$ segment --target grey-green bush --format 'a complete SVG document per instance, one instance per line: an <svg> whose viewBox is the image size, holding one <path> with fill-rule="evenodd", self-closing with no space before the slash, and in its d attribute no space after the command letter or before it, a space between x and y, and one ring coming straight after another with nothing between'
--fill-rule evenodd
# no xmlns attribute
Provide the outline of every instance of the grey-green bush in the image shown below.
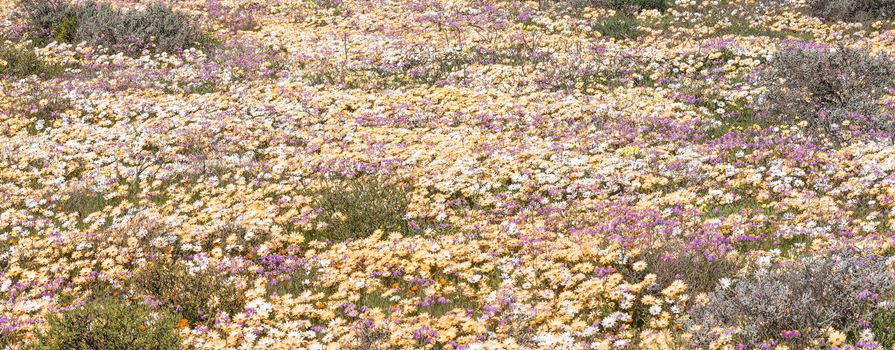
<svg viewBox="0 0 895 350"><path fill-rule="evenodd" d="M21 1L20 8L30 27L31 34L43 42L52 40L71 43L87 42L92 45L101 45L118 52L139 53L145 50L166 51L205 46L210 40L201 31L191 18L160 2L152 2L140 8L118 9L109 4L88 0L73 2L58 0L37 0L35 1Z"/></svg>
<svg viewBox="0 0 895 350"><path fill-rule="evenodd" d="M695 305L691 310L689 329L694 333L693 346L705 347L720 335L712 332L714 328L738 327L741 331L735 334L735 340L753 347L768 339L779 339L783 331L796 330L801 331L802 337L790 341L799 346L808 345L798 343L800 339L811 339L820 336L824 328L831 327L853 333L859 331L859 321L874 319L874 315L880 311L876 305L895 290L895 281L883 258L861 257L853 253L842 254L807 256L786 265L757 271L748 278L736 280L728 287L719 286L707 296L707 303Z"/></svg>
<svg viewBox="0 0 895 350"><path fill-rule="evenodd" d="M36 331L36 340L30 348L34 350L111 350L118 349L141 350L157 350L180 349L180 340L176 330L177 318L172 314L164 310L149 310L146 306L129 304L121 300L109 297L102 297L88 302L84 307L48 316L48 328L44 331Z"/></svg>
<svg viewBox="0 0 895 350"><path fill-rule="evenodd" d="M895 18L895 0L808 0L808 13L813 16L819 17L828 20L853 22L882 19L890 19Z"/></svg>

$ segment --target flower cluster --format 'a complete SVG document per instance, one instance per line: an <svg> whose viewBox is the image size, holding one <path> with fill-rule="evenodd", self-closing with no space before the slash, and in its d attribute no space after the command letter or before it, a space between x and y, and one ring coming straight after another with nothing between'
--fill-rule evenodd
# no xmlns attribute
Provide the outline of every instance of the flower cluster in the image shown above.
<svg viewBox="0 0 895 350"><path fill-rule="evenodd" d="M798 56L842 47L883 66L895 52L895 20L881 18L849 22L815 17L804 2L612 0L502 1L209 0L169 1L147 7L139 1L107 0L126 24L128 13L152 16L152 7L192 26L189 39L125 52L103 44L102 34L81 42L68 41L62 24L33 29L21 1L0 0L0 59L0 348L25 349L56 333L58 322L110 304L117 310L140 310L135 324L175 332L183 347L201 349L330 349L421 348L436 349L561 348L876 349L895 345L890 258L895 250L895 127L895 92L889 82L837 86L811 98L842 106L835 123L814 123L812 115L780 115L774 96L799 94L768 82L787 77L774 66L783 53ZM880 101L826 101L839 96L870 96ZM869 113L880 123L866 124L856 113ZM838 94L842 88L873 90Z"/></svg>

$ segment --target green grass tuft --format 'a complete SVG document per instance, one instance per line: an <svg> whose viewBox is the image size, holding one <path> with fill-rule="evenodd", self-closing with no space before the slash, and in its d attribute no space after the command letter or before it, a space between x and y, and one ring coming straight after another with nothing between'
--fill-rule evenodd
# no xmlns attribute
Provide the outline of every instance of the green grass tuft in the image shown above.
<svg viewBox="0 0 895 350"><path fill-rule="evenodd" d="M5 42L0 42L0 76L9 76L15 78L23 78L36 75L42 78L52 78L60 75L64 72L65 66L60 64L46 61L38 55L30 47L20 47L7 41Z"/></svg>
<svg viewBox="0 0 895 350"><path fill-rule="evenodd" d="M365 237L380 229L387 233L396 232L406 235L420 234L422 232L413 228L407 219L407 207L410 202L410 191L398 185L387 183L376 177L365 176L359 178L343 179L321 189L316 195L314 207L322 211L317 218L317 228L305 233L306 241L341 241Z"/></svg>
<svg viewBox="0 0 895 350"><path fill-rule="evenodd" d="M634 15L619 13L596 23L593 28L605 37L617 39L631 39L636 38L639 34L638 29L640 25L639 21Z"/></svg>

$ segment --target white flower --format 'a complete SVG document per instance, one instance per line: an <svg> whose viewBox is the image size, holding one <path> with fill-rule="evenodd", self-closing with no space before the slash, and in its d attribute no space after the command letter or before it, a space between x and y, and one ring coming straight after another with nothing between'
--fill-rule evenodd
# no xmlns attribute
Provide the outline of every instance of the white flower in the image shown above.
<svg viewBox="0 0 895 350"><path fill-rule="evenodd" d="M543 334L535 337L538 342L545 346L549 346L551 347L555 346L561 342L562 340L560 336L553 333L546 333L548 334Z"/></svg>
<svg viewBox="0 0 895 350"><path fill-rule="evenodd" d="M725 290L729 289L730 288L732 284L732 280L729 278L725 278L727 277L719 279L719 283L722 289Z"/></svg>
<svg viewBox="0 0 895 350"><path fill-rule="evenodd" d="M507 233L510 235L516 235L516 234L519 230L517 225L514 223L510 223L507 227Z"/></svg>
<svg viewBox="0 0 895 350"><path fill-rule="evenodd" d="M649 308L649 313L654 316L658 316L661 312L662 310L661 306L657 305L654 305Z"/></svg>
<svg viewBox="0 0 895 350"><path fill-rule="evenodd" d="M482 278L482 276L478 274L475 274L466 279L468 280L467 281L471 283L475 283L479 282Z"/></svg>
<svg viewBox="0 0 895 350"><path fill-rule="evenodd" d="M870 329L864 329L864 330L860 332L860 338L862 341L869 342L874 341L875 336L872 330Z"/></svg>
<svg viewBox="0 0 895 350"><path fill-rule="evenodd" d="M597 329L596 327L588 327L581 331L581 335L588 337L596 333Z"/></svg>
<svg viewBox="0 0 895 350"><path fill-rule="evenodd" d="M623 347L627 347L629 344L630 340L626 339L618 339L620 340L616 340L613 344L614 346L619 348Z"/></svg>
<svg viewBox="0 0 895 350"><path fill-rule="evenodd" d="M298 331L289 331L289 333L286 333L286 339L299 339L304 336Z"/></svg>
<svg viewBox="0 0 895 350"><path fill-rule="evenodd" d="M587 164L587 159L583 157L577 157L575 158L571 158L567 160L567 164L572 167L579 166Z"/></svg>
<svg viewBox="0 0 895 350"><path fill-rule="evenodd" d="M244 335L244 339L247 345L248 344L254 344L255 340L257 339L257 335L251 332L246 332Z"/></svg>
<svg viewBox="0 0 895 350"><path fill-rule="evenodd" d="M771 263L771 257L769 256L761 256L763 257L759 257L756 261L757 265L762 268L766 268L770 267Z"/></svg>
<svg viewBox="0 0 895 350"><path fill-rule="evenodd" d="M601 321L601 325L605 328L610 328L614 326L616 322L616 319L612 316L611 315L606 317Z"/></svg>
<svg viewBox="0 0 895 350"><path fill-rule="evenodd" d="M269 348L273 346L276 342L273 338L265 337L258 341L257 346L261 348Z"/></svg>
<svg viewBox="0 0 895 350"><path fill-rule="evenodd" d="M263 299L258 298L249 302L245 307L251 308L256 310L259 314L265 315L269 313L272 309L272 305Z"/></svg>
<svg viewBox="0 0 895 350"><path fill-rule="evenodd" d="M19 310L24 311L22 312L30 313L40 309L41 305L41 303L36 300L28 300L23 303L19 305Z"/></svg>

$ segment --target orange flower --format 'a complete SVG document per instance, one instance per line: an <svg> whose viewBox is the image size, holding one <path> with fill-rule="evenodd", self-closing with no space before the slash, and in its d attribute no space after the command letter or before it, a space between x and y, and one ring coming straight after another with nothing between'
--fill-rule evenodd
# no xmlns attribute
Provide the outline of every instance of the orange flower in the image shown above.
<svg viewBox="0 0 895 350"><path fill-rule="evenodd" d="M245 256L246 258L251 260L253 257L254 256L250 253L246 253Z"/></svg>
<svg viewBox="0 0 895 350"><path fill-rule="evenodd" d="M318 301L315 305L316 308L319 309L323 309L325 306L325 304L321 302Z"/></svg>
<svg viewBox="0 0 895 350"><path fill-rule="evenodd" d="M183 318L179 320L179 321L177 324L177 328L184 328L189 327L189 322L187 319Z"/></svg>

